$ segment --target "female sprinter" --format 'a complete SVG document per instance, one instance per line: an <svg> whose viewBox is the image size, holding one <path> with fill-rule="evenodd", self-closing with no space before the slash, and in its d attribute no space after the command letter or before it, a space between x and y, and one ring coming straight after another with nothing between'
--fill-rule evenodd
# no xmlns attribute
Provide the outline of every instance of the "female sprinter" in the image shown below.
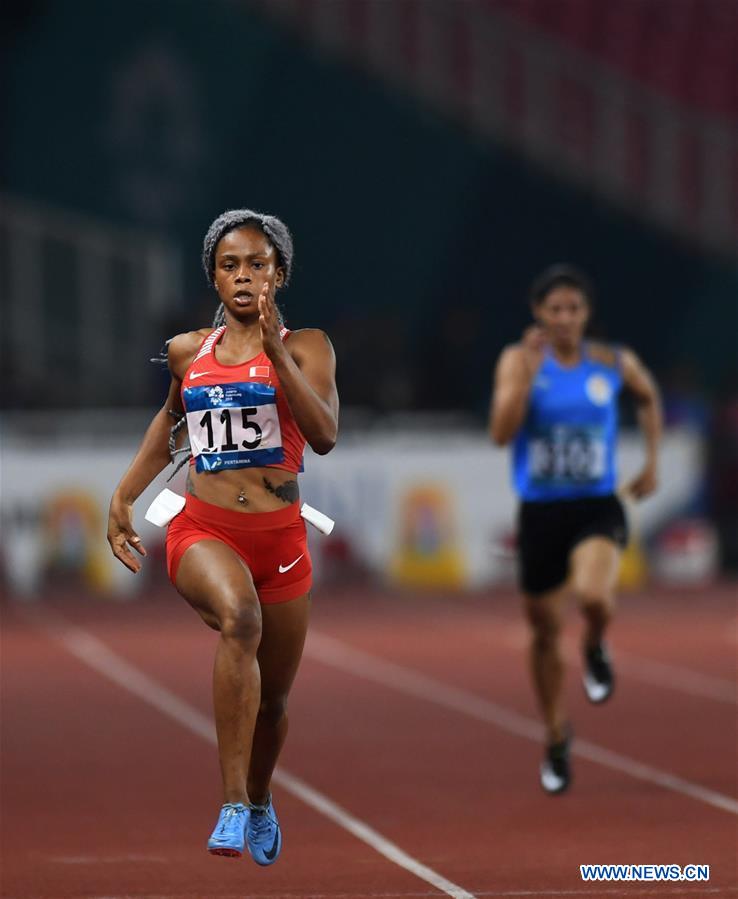
<svg viewBox="0 0 738 899"><path fill-rule="evenodd" d="M556 266L543 273L531 287L531 305L536 324L526 331L521 342L504 349L497 364L489 425L491 438L501 446L513 441L514 485L520 497L518 545L520 557L520 578L532 635L530 654L533 682L547 730L548 744L540 774L543 789L552 794L564 791L570 782L569 747L571 735L563 704L563 666L560 643L564 595L574 593L584 618L584 687L590 702L601 703L613 693L614 678L604 639L612 613L620 553L625 544L627 531L623 507L616 494L615 454L618 394L622 386L629 388L639 405L639 422L646 442L646 460L642 472L625 489L638 500L656 490L661 422L660 399L651 375L631 350L583 340L592 309L592 292L585 276L569 266Z"/></svg>
<svg viewBox="0 0 738 899"><path fill-rule="evenodd" d="M245 842L252 857L260 866L274 863L283 843L270 792L271 776L287 734L286 700L300 661L307 626L312 570L300 508L297 478L306 441L319 455L329 452L336 442L338 413L334 351L324 332L308 329L292 333L283 327L274 292L288 283L294 250L289 232L280 219L248 210L233 210L215 219L204 240L203 265L222 303L216 318L217 327L178 335L167 344L171 384L167 400L150 425L139 450L112 497L107 538L116 557L134 573L141 567L131 550L147 554L131 523L133 502L170 461L170 414L185 416L191 454L184 510L170 522L166 543L169 576L178 591L210 627L219 631L213 678L214 709L225 803L207 847L214 855L241 856Z"/></svg>

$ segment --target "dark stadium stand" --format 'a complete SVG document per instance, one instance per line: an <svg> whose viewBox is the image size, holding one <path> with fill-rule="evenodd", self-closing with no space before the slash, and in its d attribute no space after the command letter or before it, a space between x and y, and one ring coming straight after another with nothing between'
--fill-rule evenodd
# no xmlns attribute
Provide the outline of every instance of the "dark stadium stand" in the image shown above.
<svg viewBox="0 0 738 899"><path fill-rule="evenodd" d="M738 119L738 4L732 0L623 0L613 3L599 3L594 0L482 0L483 5L496 12L504 12L558 40L569 43L651 87L699 110L723 117Z"/></svg>

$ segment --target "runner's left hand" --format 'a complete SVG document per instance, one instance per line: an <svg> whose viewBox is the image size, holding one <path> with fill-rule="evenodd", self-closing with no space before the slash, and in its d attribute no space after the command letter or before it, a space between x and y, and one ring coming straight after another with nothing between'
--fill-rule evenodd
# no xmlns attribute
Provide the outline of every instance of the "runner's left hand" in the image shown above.
<svg viewBox="0 0 738 899"><path fill-rule="evenodd" d="M264 351L271 361L275 362L284 351L284 346L280 334L281 324L275 301L273 292L267 281L263 287L258 300L258 307L260 315L259 321L262 343Z"/></svg>
<svg viewBox="0 0 738 899"><path fill-rule="evenodd" d="M638 476L628 483L625 489L626 494L637 500L643 499L653 493L656 489L658 485L658 476L656 468L653 464L647 464Z"/></svg>

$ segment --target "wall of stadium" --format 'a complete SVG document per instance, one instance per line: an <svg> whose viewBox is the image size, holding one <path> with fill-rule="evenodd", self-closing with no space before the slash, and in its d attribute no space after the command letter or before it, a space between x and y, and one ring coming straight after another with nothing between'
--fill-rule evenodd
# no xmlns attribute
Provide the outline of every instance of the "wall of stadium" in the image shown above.
<svg viewBox="0 0 738 899"><path fill-rule="evenodd" d="M417 434L353 435L326 457L307 455L301 482L302 498L337 520L331 538L310 530L317 580L357 570L394 582L431 587L481 587L509 581L514 567L514 532L515 500L510 487L507 452L491 447L481 435L454 436ZM5 446L2 463L3 572L14 593L28 596L50 582L63 583L66 577L104 595L132 596L152 581L163 579L163 532L143 520L147 505L166 482L163 474L136 503L135 524L150 554L142 574L134 577L112 557L104 537L110 493L135 452L134 441L103 451L79 441L60 447L38 448L12 441ZM701 441L693 433L680 431L667 434L662 457L662 488L655 497L629 510L637 532L646 538L685 509L699 489L703 474ZM621 477L623 481L637 472L642 450L636 436L625 434L620 447ZM183 493L183 473L168 486Z"/></svg>

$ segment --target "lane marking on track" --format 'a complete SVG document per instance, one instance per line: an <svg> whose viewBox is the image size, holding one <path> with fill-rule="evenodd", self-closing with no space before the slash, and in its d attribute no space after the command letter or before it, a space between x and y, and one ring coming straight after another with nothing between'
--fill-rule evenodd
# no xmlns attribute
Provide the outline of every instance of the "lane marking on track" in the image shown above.
<svg viewBox="0 0 738 899"><path fill-rule="evenodd" d="M618 672L631 679L652 685L697 697L727 703L733 705L738 704L738 688L736 683L726 678L703 674L684 667L643 658L631 653L617 650L612 654ZM499 638L488 641L518 651L526 648L530 642L529 631L522 623L518 625L505 622L494 629ZM566 638L561 642L567 662L580 663L581 658L580 645L572 638Z"/></svg>
<svg viewBox="0 0 738 899"><path fill-rule="evenodd" d="M699 673L684 667L642 658L627 652L616 651L613 655L614 662L618 671L622 671L627 676L651 685L667 688L698 697L723 702L734 705L738 703L738 688L735 682L723 678ZM573 639L565 639L563 643L567 661L572 662L581 661L581 652L579 644Z"/></svg>
<svg viewBox="0 0 738 899"><path fill-rule="evenodd" d="M41 612L28 609L25 616L80 661L134 695L163 714L213 745L217 745L214 723L197 709L117 654L92 634L68 622L59 613ZM289 792L370 847L391 862L454 899L476 899L475 895L454 883L413 857L365 823L294 775L279 767L272 778Z"/></svg>
<svg viewBox="0 0 738 899"><path fill-rule="evenodd" d="M327 635L310 630L308 636L304 653L311 659L416 698L422 699L487 723L493 724L515 735L540 743L544 737L544 728L535 720L471 693L421 673L374 656ZM738 800L637 761L588 741L576 738L572 746L572 754L638 779L691 798L738 816Z"/></svg>
<svg viewBox="0 0 738 899"><path fill-rule="evenodd" d="M708 699L733 705L738 704L738 687L728 679L698 673L679 666L638 657L630 653L616 652L614 656L615 665L628 677L648 684L673 690L703 699ZM578 647L570 649L571 656L581 657Z"/></svg>

